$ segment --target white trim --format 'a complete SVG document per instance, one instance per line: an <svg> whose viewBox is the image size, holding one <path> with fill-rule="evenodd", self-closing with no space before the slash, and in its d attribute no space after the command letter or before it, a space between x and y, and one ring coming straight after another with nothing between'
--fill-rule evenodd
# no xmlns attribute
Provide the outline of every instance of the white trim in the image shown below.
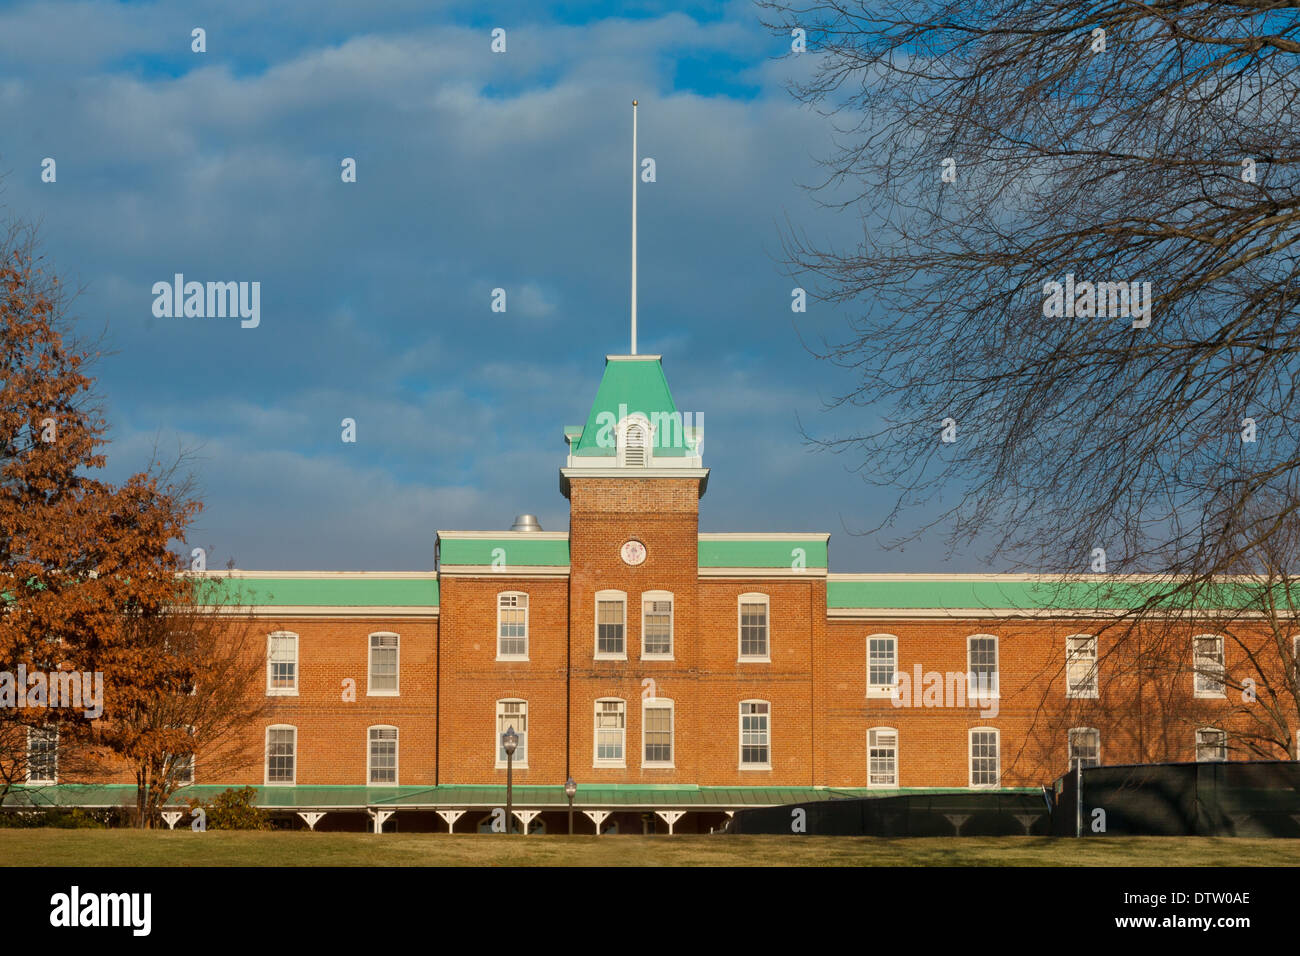
<svg viewBox="0 0 1300 956"><path fill-rule="evenodd" d="M525 698L499 698L494 703L493 720L494 733L493 738L493 753L495 769L506 769L511 762L515 769L528 769L528 757L530 752L528 723L529 719L529 703ZM524 753L522 760L518 756L518 749L512 761L498 759L501 752L501 737L506 728L500 726L502 719L501 704L516 703L523 705L521 715L524 719L524 728L522 733L517 726L513 729L522 739ZM514 725L507 721L507 728Z"/></svg>
<svg viewBox="0 0 1300 956"><path fill-rule="evenodd" d="M898 789L900 777L900 735L897 728L886 726L876 726L867 729L866 774L866 785L868 789ZM893 751L893 783L887 784L873 784L871 770L871 738L873 733L885 732L894 734Z"/></svg>
<svg viewBox="0 0 1300 956"><path fill-rule="evenodd" d="M889 633L873 633L867 635L864 643L865 663L866 667L865 676L865 696L870 699L887 699L893 697L898 686L899 660L898 650L899 640L896 635ZM891 671L891 683L887 685L871 684L871 643L873 639L877 640L888 639L893 645L893 667Z"/></svg>
<svg viewBox="0 0 1300 956"><path fill-rule="evenodd" d="M628 634L628 609L627 592L615 589L603 589L596 592L593 601L593 660L627 660ZM602 601L607 602L621 601L623 609L622 636L622 652L601 652L599 630L600 626L599 613L599 606Z"/></svg>
<svg viewBox="0 0 1300 956"><path fill-rule="evenodd" d="M367 639L367 697L395 697L400 696L400 678L401 670L400 666L401 644L400 635L395 632L388 631L372 632ZM373 686L373 657L375 649L374 642L375 637L392 637L397 639L397 664L394 676L397 687L391 690L375 690Z"/></svg>
<svg viewBox="0 0 1300 956"><path fill-rule="evenodd" d="M528 661L530 650L530 601L528 592L516 590L505 590L497 593L495 598L496 612L496 661ZM502 623L502 609L517 610L523 609L523 643L524 649L522 654L502 654L501 649L502 637L501 633ZM523 598L522 607L517 602L514 607L502 608L502 601L504 597ZM519 640L513 637L509 640Z"/></svg>
<svg viewBox="0 0 1300 956"><path fill-rule="evenodd" d="M297 747L298 729L295 725L283 724L272 724L265 727L264 742L264 786L296 786L296 777L298 765L298 751ZM270 750L270 735L272 730L289 730L293 732L292 741L293 749L292 756L293 778L288 781L270 781L269 776L269 766L271 757Z"/></svg>
<svg viewBox="0 0 1300 956"><path fill-rule="evenodd" d="M619 354L617 355L606 355L605 357L607 362L618 361L638 362L659 361L663 357L659 354L639 354L627 355Z"/></svg>
<svg viewBox="0 0 1300 956"><path fill-rule="evenodd" d="M642 738L640 752L640 764L643 769L675 769L676 746L675 739L675 704L672 699L664 698L642 698L641 724ZM646 736L647 732L646 711L652 707L656 709L667 709L669 713L669 727L671 758L669 761L646 761Z"/></svg>
<svg viewBox="0 0 1300 956"><path fill-rule="evenodd" d="M641 623L640 656L641 660L662 661L671 661L675 659L676 642L675 619L676 603L674 594L670 591L660 590L645 591L640 593L641 609ZM669 651L665 654L660 653L650 654L646 653L645 622L646 615L645 606L647 601L666 601L670 603L669 616Z"/></svg>
<svg viewBox="0 0 1300 956"><path fill-rule="evenodd" d="M772 643L772 620L770 596L762 592L743 592L737 596L736 606L737 620L737 663L770 663ZM765 609L764 616L764 637L765 653L758 655L747 655L743 653L743 605L763 603Z"/></svg>
<svg viewBox="0 0 1300 956"><path fill-rule="evenodd" d="M400 730L396 725L388 724L369 725L366 734L366 786L373 787L398 786L400 781ZM394 764L393 771L394 777L393 781L378 782L373 779L374 766L372 762L374 757L373 748L372 732L378 730L390 730L394 731L393 744Z"/></svg>
<svg viewBox="0 0 1300 956"><path fill-rule="evenodd" d="M738 719L738 771L771 771L773 767L772 754L772 705L769 700L759 699L746 699L739 702L737 715ZM768 760L763 763L744 763L744 707L748 704L762 704L767 706L766 714L760 715L765 717L765 735Z"/></svg>
<svg viewBox="0 0 1300 956"><path fill-rule="evenodd" d="M694 462L700 461L698 457L660 457L655 459L656 465L631 469L606 465L593 465L585 468L580 463L586 459L596 462L607 461L610 456L570 456L571 464L560 469L563 482L586 478L609 478L632 479L666 478L700 480L706 480L710 469L689 464L674 466L673 461Z"/></svg>
<svg viewBox="0 0 1300 956"><path fill-rule="evenodd" d="M620 467L639 471L654 467L655 458L654 453L656 431L651 421L643 412L631 412L616 424L616 459ZM642 431L644 457L641 464L627 464L627 433L634 425Z"/></svg>
<svg viewBox="0 0 1300 956"><path fill-rule="evenodd" d="M1099 695L1099 641L1097 635L1084 633L1078 633L1065 636L1065 695L1067 699L1097 699ZM1071 688L1070 679L1070 664L1073 659L1070 652L1070 641L1080 639L1088 639L1091 643L1091 657L1092 665L1090 686L1082 690L1075 690Z"/></svg>
<svg viewBox="0 0 1300 956"><path fill-rule="evenodd" d="M266 696L299 696L301 654L300 653L300 636L295 632L284 630L271 631L267 636L266 655ZM293 687L273 687L271 650L273 641L278 638L293 638Z"/></svg>
<svg viewBox="0 0 1300 956"><path fill-rule="evenodd" d="M627 730L627 703L625 699L614 697L603 697L595 700L593 704L593 768L626 768ZM623 757L617 760L598 758L600 729L598 719L601 703L617 702L621 704L623 721L621 750Z"/></svg>
<svg viewBox="0 0 1300 956"><path fill-rule="evenodd" d="M1001 747L1000 732L998 728L986 726L968 728L968 786L973 789L998 789L1001 784ZM978 784L974 782L975 769L974 765L973 738L976 733L990 733L994 734L995 750L995 782Z"/></svg>
<svg viewBox="0 0 1300 956"><path fill-rule="evenodd" d="M985 633L978 633L966 636L967 649L967 690L966 697L968 706L980 706L970 701L983 701L995 699L1000 699L1000 640L997 635ZM977 693L980 689L977 681L972 681L974 673L972 663L972 653L971 642L977 639L986 640L991 639L993 643L994 657L992 688L991 692L985 687L983 693Z"/></svg>

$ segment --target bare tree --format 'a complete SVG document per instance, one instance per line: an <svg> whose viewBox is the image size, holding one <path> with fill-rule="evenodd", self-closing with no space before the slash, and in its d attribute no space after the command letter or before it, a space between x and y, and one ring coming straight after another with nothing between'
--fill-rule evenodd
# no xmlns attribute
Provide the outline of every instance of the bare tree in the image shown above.
<svg viewBox="0 0 1300 956"><path fill-rule="evenodd" d="M861 241L842 249L817 243L793 227L786 236L790 264L826 300L853 306L852 333L820 354L852 370L858 381L837 402L872 406L881 427L825 440L825 446L851 454L868 480L903 489L881 528L900 522L904 505L937 505L936 492L956 492L901 539L944 525L954 548L978 542L989 559L1029 570L1087 570L1100 547L1108 570L1177 573L1180 588L1196 588L1275 532L1273 523L1244 524L1245 507L1264 489L1294 512L1300 459L1295 409L1300 297L1300 22L1291 3L1055 0L898 0L873 4L764 2L769 25L784 36L803 28L817 67L793 94L834 117L840 141L813 196L863 217Z"/></svg>

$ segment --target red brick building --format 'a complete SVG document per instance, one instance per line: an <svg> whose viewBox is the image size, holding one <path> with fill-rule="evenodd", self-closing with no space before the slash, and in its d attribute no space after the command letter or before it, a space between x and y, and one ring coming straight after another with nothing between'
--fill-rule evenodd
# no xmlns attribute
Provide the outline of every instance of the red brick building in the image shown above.
<svg viewBox="0 0 1300 956"><path fill-rule="evenodd" d="M250 765L234 779L205 780L200 750L191 793L253 783L263 805L291 811L313 826L484 830L503 817L507 764L501 733L512 728L519 738L512 769L514 809L531 830L566 828L564 782L575 780L579 831L709 831L737 809L844 795L931 789L1033 789L1063 774L1072 758L1113 764L1152 756L1151 742L1135 743L1131 716L1107 711L1096 687L1104 623L1093 611L1061 612L1039 579L1013 575L829 574L827 533L700 534L699 511L711 478L703 458L702 417L677 409L657 355L609 356L586 423L563 430L568 452L558 482L571 507L569 531L543 531L525 517L510 531L438 531L434 572L234 572L231 576L267 632L266 694L273 698L273 716L250 732ZM1218 737L1200 733L1162 743L1166 759L1217 758ZM1071 707L1078 726L1060 724Z"/></svg>

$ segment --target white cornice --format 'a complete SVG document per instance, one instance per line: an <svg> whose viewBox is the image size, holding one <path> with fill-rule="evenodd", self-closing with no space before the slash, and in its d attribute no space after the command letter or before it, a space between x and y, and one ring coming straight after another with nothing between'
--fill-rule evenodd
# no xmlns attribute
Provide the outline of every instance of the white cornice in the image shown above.
<svg viewBox="0 0 1300 956"><path fill-rule="evenodd" d="M698 533L699 541L721 541L734 540L741 541L760 540L782 541L829 540L830 533L820 532L796 533L760 533L756 532L742 533Z"/></svg>
<svg viewBox="0 0 1300 956"><path fill-rule="evenodd" d="M490 540L503 539L566 540L568 536L568 531L443 531L435 532L439 538L455 540Z"/></svg>
<svg viewBox="0 0 1300 956"><path fill-rule="evenodd" d="M382 617L439 618L439 606L324 606L256 605L238 607L202 605L202 610L232 617L250 614L256 617L346 617L353 618Z"/></svg>
<svg viewBox="0 0 1300 956"><path fill-rule="evenodd" d="M827 573L825 568L807 568L800 570L785 567L773 568L751 567L710 567L698 569L698 578L766 578L779 577L795 579L824 579Z"/></svg>
<svg viewBox="0 0 1300 956"><path fill-rule="evenodd" d="M494 567L490 565L443 565L440 574L446 577L464 577L469 576L507 579L514 578L544 578L569 576L570 566L524 566L520 565L501 567Z"/></svg>

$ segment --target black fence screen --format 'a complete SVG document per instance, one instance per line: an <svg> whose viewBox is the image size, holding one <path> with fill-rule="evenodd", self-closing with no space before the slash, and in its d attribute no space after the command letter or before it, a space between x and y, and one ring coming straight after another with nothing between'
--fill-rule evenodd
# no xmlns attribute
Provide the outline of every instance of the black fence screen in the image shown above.
<svg viewBox="0 0 1300 956"><path fill-rule="evenodd" d="M848 798L738 811L728 826L726 832L751 834L802 833L817 835L864 835L902 837L1019 835L1049 835L1051 831L1047 802L1039 793L975 792L944 794L909 794L876 798Z"/></svg>
<svg viewBox="0 0 1300 956"><path fill-rule="evenodd" d="M1176 835L1274 837L1300 837L1300 763L1289 761L1257 761L1249 762L1213 762L1099 767L1082 770L1082 836L1125 835ZM1075 774L1071 773L1057 780L1053 788L1056 808L1052 816L1052 831L1057 835L1072 836L1076 833Z"/></svg>

